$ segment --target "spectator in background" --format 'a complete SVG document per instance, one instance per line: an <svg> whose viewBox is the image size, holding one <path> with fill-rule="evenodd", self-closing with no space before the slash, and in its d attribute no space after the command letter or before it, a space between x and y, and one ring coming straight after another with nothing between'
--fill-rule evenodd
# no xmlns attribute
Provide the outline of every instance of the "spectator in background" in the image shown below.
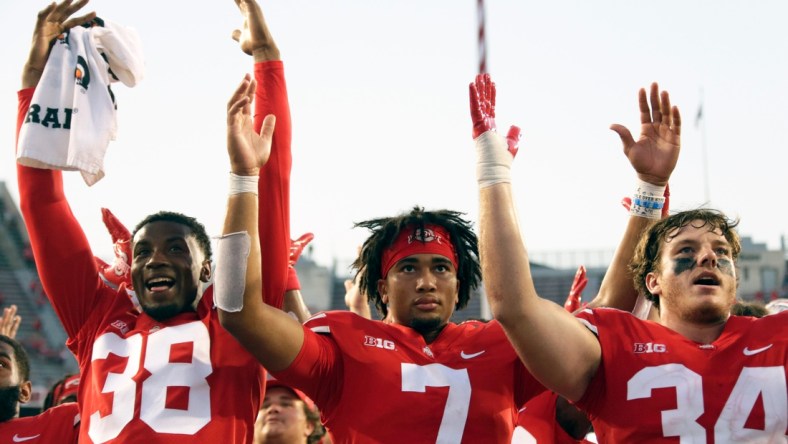
<svg viewBox="0 0 788 444"><path fill-rule="evenodd" d="M72 375L67 375L60 380L53 384L46 397L43 404L42 411L45 411L51 408L65 403L78 401L77 397L79 389L80 378L80 374L70 374Z"/></svg>
<svg viewBox="0 0 788 444"><path fill-rule="evenodd" d="M756 301L737 301L731 308L731 315L742 316L747 316L759 318L769 314L768 310L762 302Z"/></svg>
<svg viewBox="0 0 788 444"><path fill-rule="evenodd" d="M35 416L19 418L20 404L30 401L32 393L32 384L30 380L30 364L27 354L22 346L16 340L0 334L0 443L22 442L34 439L36 443L46 444L77 443L79 423L79 415L77 403L68 404L57 407Z"/></svg>
<svg viewBox="0 0 788 444"><path fill-rule="evenodd" d="M769 302L766 307L770 314L776 314L784 311L788 311L788 299L783 298L779 298Z"/></svg>
<svg viewBox="0 0 788 444"><path fill-rule="evenodd" d="M254 444L310 444L320 442L325 433L325 429L321 425L319 412L313 401L302 392L289 386L276 379L268 378L264 399L255 424Z"/></svg>

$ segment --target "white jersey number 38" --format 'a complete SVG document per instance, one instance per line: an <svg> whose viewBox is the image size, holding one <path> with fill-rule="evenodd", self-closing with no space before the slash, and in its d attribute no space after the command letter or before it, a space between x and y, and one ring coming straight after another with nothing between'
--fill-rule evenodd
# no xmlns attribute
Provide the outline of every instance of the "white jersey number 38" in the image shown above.
<svg viewBox="0 0 788 444"><path fill-rule="evenodd" d="M143 339L141 333L122 338L113 333L102 334L94 343L92 361L105 359L111 354L127 358L127 363L123 373L108 373L101 394L113 394L111 412L103 417L98 410L90 413L88 434L95 443L102 443L118 437L124 427L133 420L138 383L132 379L139 371L141 366L151 375L141 383L140 419L158 433L195 434L211 420L209 387L205 378L213 372L210 360L210 338L206 326L201 322L192 322L183 325L171 326L150 334L147 338L144 362L142 358ZM167 387L187 387L190 392L187 410L166 408ZM190 344L193 351L190 362L169 362L171 346L184 343Z"/></svg>
<svg viewBox="0 0 788 444"><path fill-rule="evenodd" d="M786 387L785 368L780 367L744 367L715 425L714 432L714 442L761 442L772 433L781 443L784 438L784 432L788 426L788 402L786 398ZM679 437L681 444L697 444L706 443L706 430L695 421L704 413L702 376L680 364L667 364L643 369L634 375L628 382L628 400L649 398L653 389L664 388L675 388L677 400L676 409L662 411L662 428L664 437ZM766 431L749 429L744 426L760 395L763 401Z"/></svg>

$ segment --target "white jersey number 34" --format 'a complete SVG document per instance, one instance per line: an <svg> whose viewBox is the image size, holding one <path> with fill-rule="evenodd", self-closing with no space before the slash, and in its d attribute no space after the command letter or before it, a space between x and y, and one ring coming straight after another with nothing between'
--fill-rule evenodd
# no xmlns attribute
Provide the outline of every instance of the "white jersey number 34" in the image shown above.
<svg viewBox="0 0 788 444"><path fill-rule="evenodd" d="M714 442L763 442L764 438L773 435L779 443L785 439L784 432L788 426L788 402L786 398L786 384L785 369L781 366L774 367L746 367L742 370L734 387L715 425L714 432ZM696 421L704 412L702 376L680 364L667 364L659 366L648 367L635 374L628 382L628 400L649 398L653 389L672 387L676 389L677 409L662 411L662 428L664 437L680 437L681 444L698 444L706 442L706 430ZM762 397L765 416L765 431L748 429L744 426L759 397Z"/></svg>

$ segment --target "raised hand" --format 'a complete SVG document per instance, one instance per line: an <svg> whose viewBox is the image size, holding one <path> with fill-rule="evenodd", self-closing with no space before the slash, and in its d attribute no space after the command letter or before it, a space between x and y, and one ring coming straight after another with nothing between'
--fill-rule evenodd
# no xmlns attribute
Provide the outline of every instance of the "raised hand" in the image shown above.
<svg viewBox="0 0 788 444"><path fill-rule="evenodd" d="M33 35L30 52L24 68L22 79L22 88L35 86L40 78L47 61L52 41L64 32L73 27L90 21L95 18L95 11L78 17L69 18L73 14L87 4L89 0L65 0L59 3L52 3L38 13L37 19Z"/></svg>
<svg viewBox="0 0 788 444"><path fill-rule="evenodd" d="M613 124L610 128L618 134L622 141L625 154L641 180L659 186L665 186L677 162L680 149L680 138L681 120L678 108L670 105L669 95L667 91L660 92L657 83L652 83L650 91L650 108L645 89L639 90L639 105L641 121L641 134L636 142L627 128L618 124Z"/></svg>
<svg viewBox="0 0 788 444"><path fill-rule="evenodd" d="M242 51L255 57L255 61L272 60L279 60L280 56L278 48L267 26L261 9L256 0L234 0L244 17L243 28L234 30L232 34L233 39L239 42Z"/></svg>
<svg viewBox="0 0 788 444"><path fill-rule="evenodd" d="M294 267L304 249L314 238L314 234L309 232L303 234L295 240L291 240L290 248L289 253L288 264L290 267Z"/></svg>
<svg viewBox="0 0 788 444"><path fill-rule="evenodd" d="M585 267L581 265L576 272L574 279L567 298L563 307L572 314L577 310L582 307L581 295L588 282Z"/></svg>
<svg viewBox="0 0 788 444"><path fill-rule="evenodd" d="M0 317L0 334L11 338L15 338L21 323L21 316L17 315L17 305L11 305L4 308L2 317Z"/></svg>
<svg viewBox="0 0 788 444"><path fill-rule="evenodd" d="M485 132L492 130L496 132L495 113L496 87L489 74L478 74L474 82L469 85L470 105L471 116L473 124L473 138L475 139ZM509 152L514 157L519 149L520 132L520 128L516 126L511 126L507 134L506 139Z"/></svg>
<svg viewBox="0 0 788 444"><path fill-rule="evenodd" d="M272 138L275 124L275 116L271 115L266 116L259 134L254 131L251 113L251 105L257 83L247 74L233 94L228 104L227 121L227 147L231 165L231 171L237 175L246 176L257 176L261 167L266 163L270 155Z"/></svg>
<svg viewBox="0 0 788 444"><path fill-rule="evenodd" d="M473 126L473 135L476 147L477 159L476 173L479 186L483 188L499 183L506 183L511 182L511 164L519 149L520 129L515 126L510 127L505 139L496 132L495 111L496 89L488 74L479 74L473 83L469 84L470 109Z"/></svg>

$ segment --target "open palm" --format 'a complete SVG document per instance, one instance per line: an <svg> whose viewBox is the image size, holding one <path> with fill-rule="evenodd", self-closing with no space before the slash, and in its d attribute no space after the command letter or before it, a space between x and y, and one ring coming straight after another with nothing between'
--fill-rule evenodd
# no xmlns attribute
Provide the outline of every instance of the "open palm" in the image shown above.
<svg viewBox="0 0 788 444"><path fill-rule="evenodd" d="M641 134L636 142L626 127L616 124L612 125L611 129L618 133L622 141L625 154L636 171L640 179L655 185L666 185L671 174L676 165L680 149L680 140L681 118L677 107L671 107L668 93L664 91L660 94L657 83L652 83L650 94L651 107L649 107L645 89L639 90L639 102L641 122Z"/></svg>
<svg viewBox="0 0 788 444"><path fill-rule="evenodd" d="M275 122L275 117L271 115L266 116L259 134L254 130L251 114L251 104L256 86L256 82L247 75L236 90L228 103L227 126L227 147L233 173L246 176L253 176L258 174L260 169L268 160L271 150L271 145Z"/></svg>

